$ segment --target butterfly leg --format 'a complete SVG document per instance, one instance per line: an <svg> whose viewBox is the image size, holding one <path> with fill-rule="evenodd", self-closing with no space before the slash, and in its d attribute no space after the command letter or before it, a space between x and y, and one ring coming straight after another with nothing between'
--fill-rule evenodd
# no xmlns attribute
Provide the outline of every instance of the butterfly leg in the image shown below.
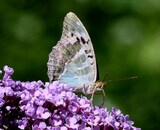
<svg viewBox="0 0 160 130"><path fill-rule="evenodd" d="M74 90L73 88L73 91L77 91L78 93L78 89L79 89L83 88L80 86L78 88L77 86ZM82 89L81 92L83 92L84 93Z"/></svg>
<svg viewBox="0 0 160 130"><path fill-rule="evenodd" d="M104 105L106 101L106 97L104 89L102 89L103 98L102 105L103 106Z"/></svg>
<svg viewBox="0 0 160 130"><path fill-rule="evenodd" d="M91 106L93 106L93 101L94 91L91 96L91 100L90 98L91 102Z"/></svg>
<svg viewBox="0 0 160 130"><path fill-rule="evenodd" d="M91 99L89 100L93 101L94 91L91 96Z"/></svg>
<svg viewBox="0 0 160 130"><path fill-rule="evenodd" d="M95 93L97 88L95 87L92 92L91 99L90 99L92 102L93 104L93 99L94 93Z"/></svg>

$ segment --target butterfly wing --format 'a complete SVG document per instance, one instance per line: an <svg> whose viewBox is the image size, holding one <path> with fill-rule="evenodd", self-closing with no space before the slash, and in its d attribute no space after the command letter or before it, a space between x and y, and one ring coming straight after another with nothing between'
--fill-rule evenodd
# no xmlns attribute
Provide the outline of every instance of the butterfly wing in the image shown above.
<svg viewBox="0 0 160 130"><path fill-rule="evenodd" d="M66 15L63 25L63 30L62 35L60 41L58 41L57 45L52 48L52 52L49 55L49 59L47 64L48 66L48 76L50 80L51 81L58 80L63 83L65 83L74 88L81 88L88 85L88 86L92 83L96 81L97 74L96 61L93 46L90 38L85 28L81 22L78 18L74 13L71 12Z"/></svg>

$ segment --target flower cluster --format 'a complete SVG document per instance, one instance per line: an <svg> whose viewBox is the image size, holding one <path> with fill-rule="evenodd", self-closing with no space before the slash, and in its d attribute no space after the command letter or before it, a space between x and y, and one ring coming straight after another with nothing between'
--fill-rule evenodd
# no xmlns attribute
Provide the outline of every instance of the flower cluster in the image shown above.
<svg viewBox="0 0 160 130"><path fill-rule="evenodd" d="M60 83L56 81L50 84L48 82L44 84L43 82L39 81L28 82L14 81L11 77L14 71L11 67L5 66L4 69L5 73L0 82L0 129L11 129L18 130L16 129L35 130L83 130L141 130L133 126L133 121L129 121L128 115L123 115L119 109L113 108L111 112L108 112L106 108L96 106L92 106L90 100L83 96L79 97L74 93L73 93L71 88L64 84ZM2 71L0 71L0 74L2 74Z"/></svg>

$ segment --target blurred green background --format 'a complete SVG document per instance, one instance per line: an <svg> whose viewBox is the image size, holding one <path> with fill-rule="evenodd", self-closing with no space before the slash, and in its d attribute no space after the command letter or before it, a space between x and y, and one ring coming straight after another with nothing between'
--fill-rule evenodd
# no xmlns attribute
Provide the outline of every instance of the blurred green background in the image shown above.
<svg viewBox="0 0 160 130"><path fill-rule="evenodd" d="M45 0L40 1L38 0L0 0L0 69L2 69L4 65L7 65L14 68L15 72L13 77L17 80L27 81L40 80L45 82L48 81L47 74L47 68L46 64L48 60L48 54L50 53L52 46L54 46L60 38L62 30L62 25L64 17L67 13L71 11L77 14L85 26L89 33L93 43L99 68L100 77L101 81L107 72L109 74L106 80L113 79L117 79L134 76L138 76L138 79L134 80L116 81L108 83L105 89L108 107L114 106L121 109L124 114L129 114L131 120L135 121L135 126L140 127L145 130L154 130L159 129L160 117L160 80L159 82L160 67L160 0L154 0L93 0L95 1L87 0L57 0L59 1Z"/></svg>

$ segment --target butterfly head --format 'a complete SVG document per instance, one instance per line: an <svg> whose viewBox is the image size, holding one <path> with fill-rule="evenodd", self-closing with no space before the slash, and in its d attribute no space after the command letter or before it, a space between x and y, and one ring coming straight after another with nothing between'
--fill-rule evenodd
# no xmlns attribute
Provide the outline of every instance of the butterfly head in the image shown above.
<svg viewBox="0 0 160 130"><path fill-rule="evenodd" d="M105 82L100 81L96 81L94 84L94 85L97 91L98 90L102 90L103 88L106 84Z"/></svg>

